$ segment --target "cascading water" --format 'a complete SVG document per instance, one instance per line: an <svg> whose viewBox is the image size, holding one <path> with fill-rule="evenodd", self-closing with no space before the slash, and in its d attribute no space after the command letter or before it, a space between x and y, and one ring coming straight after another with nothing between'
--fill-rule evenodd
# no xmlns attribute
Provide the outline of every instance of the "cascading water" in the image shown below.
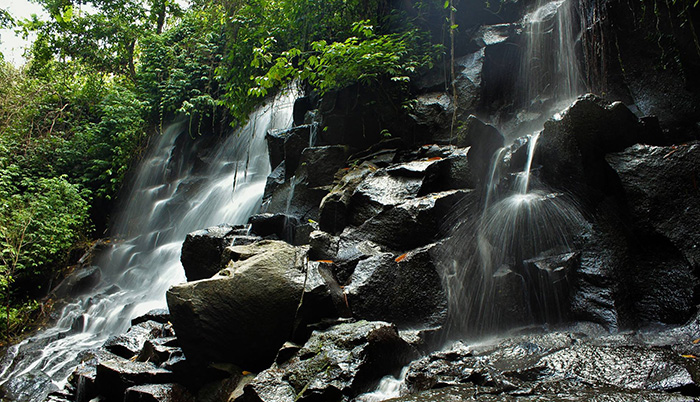
<svg viewBox="0 0 700 402"><path fill-rule="evenodd" d="M575 0L538 0L535 9L524 17L523 26L525 41L521 71L521 84L526 104L533 104L549 98L555 101L568 101L579 95L581 87L580 59L576 52L576 45L580 32L580 25L577 20Z"/></svg>
<svg viewBox="0 0 700 402"><path fill-rule="evenodd" d="M533 164L539 132L527 136L527 157L521 172L507 175L512 156L511 148L500 148L494 155L484 191L483 204L468 206L468 213L480 217L473 222L463 222L453 231L451 253L445 263L446 280L450 301L449 325L451 336L484 337L517 326L543 322L554 323L562 320L561 299L563 295L564 268L545 259L559 257L560 262L569 258L570 235L582 224L583 218L573 202L564 195L547 191L533 176ZM538 0L534 9L522 19L525 48L521 65L520 85L526 113L539 113L543 118L551 115L552 111L573 100L581 91L580 62L575 50L580 29L574 0Z"/></svg>
<svg viewBox="0 0 700 402"><path fill-rule="evenodd" d="M292 119L293 94L287 93L252 114L248 123L231 135L211 154L201 158L177 145L180 138L191 142L183 131L184 125L174 125L165 130L139 169L125 208L115 221L113 235L124 238L97 258L97 265L101 267L103 278L101 286L90 294L81 297L66 306L55 326L9 349L0 376L0 384L11 381L35 382L37 376L49 376L55 386L62 387L83 351L101 346L109 336L123 332L129 327L131 319L152 309L165 307L165 293L170 286L186 280L179 259L182 242L188 232L222 223L243 224L259 208L267 177L270 172L265 135L268 129L290 127Z"/></svg>

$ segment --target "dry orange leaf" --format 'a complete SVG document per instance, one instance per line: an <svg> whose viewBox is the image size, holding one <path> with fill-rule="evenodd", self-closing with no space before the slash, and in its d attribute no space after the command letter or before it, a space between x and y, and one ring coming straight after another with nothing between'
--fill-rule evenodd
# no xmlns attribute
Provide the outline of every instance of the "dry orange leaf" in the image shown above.
<svg viewBox="0 0 700 402"><path fill-rule="evenodd" d="M405 253L399 256L395 259L395 262L400 262L406 258L407 254L408 253Z"/></svg>
<svg viewBox="0 0 700 402"><path fill-rule="evenodd" d="M443 157L435 156L437 157L432 157L427 159L428 161L432 161L441 160L442 158Z"/></svg>
<svg viewBox="0 0 700 402"><path fill-rule="evenodd" d="M697 359L697 356L690 354L686 354L688 355L681 355L682 357L692 359Z"/></svg>
<svg viewBox="0 0 700 402"><path fill-rule="evenodd" d="M335 263L331 260L317 260L317 262L331 264Z"/></svg>
<svg viewBox="0 0 700 402"><path fill-rule="evenodd" d="M246 370L242 371L242 375L249 375L253 373L249 371L244 371Z"/></svg>
<svg viewBox="0 0 700 402"><path fill-rule="evenodd" d="M697 344L700 343L700 338L696 339L692 341L693 344Z"/></svg>

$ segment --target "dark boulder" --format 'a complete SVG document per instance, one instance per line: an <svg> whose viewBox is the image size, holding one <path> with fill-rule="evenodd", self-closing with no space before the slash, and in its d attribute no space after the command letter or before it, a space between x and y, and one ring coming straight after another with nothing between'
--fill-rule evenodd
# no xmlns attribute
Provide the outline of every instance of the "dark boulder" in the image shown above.
<svg viewBox="0 0 700 402"><path fill-rule="evenodd" d="M181 348L176 346L169 346L160 342L148 340L144 344L136 358L136 361L145 362L150 362L160 367L162 367L165 363L172 362L183 355ZM169 340L176 340L176 338L169 338Z"/></svg>
<svg viewBox="0 0 700 402"><path fill-rule="evenodd" d="M167 324L170 319L168 310L163 308L164 309L155 309L151 310L146 313L131 320L131 324L132 326L146 322L151 321L162 324Z"/></svg>
<svg viewBox="0 0 700 402"><path fill-rule="evenodd" d="M277 241L263 241L260 253L240 261L235 261L211 279L173 286L166 295L173 323L183 350L190 361L200 367L212 362L227 362L236 364L248 370L258 370L266 367L272 362L279 347L297 331L296 324L311 318L333 306L330 291L324 287L324 278L314 266L308 266L305 262L308 248L294 247L286 243Z"/></svg>
<svg viewBox="0 0 700 402"><path fill-rule="evenodd" d="M569 310L570 290L574 283L576 272L580 265L580 254L576 252L569 252L564 254L534 258L523 261L523 273L528 284L529 306L530 304L536 322L556 323L567 321L569 317Z"/></svg>
<svg viewBox="0 0 700 402"><path fill-rule="evenodd" d="M407 390L416 395L397 399L403 401L412 401L425 395L429 401L439 395L450 396L454 393L456 400L533 401L599 400L598 395L605 401L640 400L681 400L678 391L694 395L697 390L692 374L695 363L669 350L666 337L651 334L643 341L633 336L607 335L596 327L579 326L570 332L537 333L511 336L492 342L487 342L468 346L460 343L411 363L406 376ZM481 396L477 399L469 398L466 389ZM437 389L452 391L440 394Z"/></svg>
<svg viewBox="0 0 700 402"><path fill-rule="evenodd" d="M389 192L382 197L365 198L353 197L356 206L355 210L364 213L374 212L374 215L365 219L357 229L348 229L344 232L346 236L358 239L366 239L396 250L407 250L428 244L440 238L443 222L453 208L465 199L476 195L473 190L450 190L419 197L403 200L397 199L401 193L394 193L395 199ZM366 205L358 204L368 199L373 200ZM374 194L364 192L365 196ZM397 201L401 203L392 204Z"/></svg>
<svg viewBox="0 0 700 402"><path fill-rule="evenodd" d="M99 394L107 398L108 401L120 402L124 400L124 394L127 389L135 385L150 384L165 384L174 381L174 374L168 370L156 367L154 364L145 362L137 362L119 358L114 359L102 361L96 366L96 384Z"/></svg>
<svg viewBox="0 0 700 402"><path fill-rule="evenodd" d="M399 204L410 198L415 198L419 193L423 185L423 178L415 175L403 176L389 174L386 169L381 169L370 174L359 184L352 195L349 214L350 216L350 223L357 226L388 208Z"/></svg>
<svg viewBox="0 0 700 402"><path fill-rule="evenodd" d="M315 94L310 94L312 95L300 97L295 100L293 108L293 125L298 126L304 124L306 115L309 111L313 110L318 102L318 96Z"/></svg>
<svg viewBox="0 0 700 402"><path fill-rule="evenodd" d="M112 336L105 343L104 348L118 356L128 359L136 355L140 352L146 341L160 337L169 336L173 336L172 327L168 324L164 324L152 321L147 321L131 326L126 333Z"/></svg>
<svg viewBox="0 0 700 402"><path fill-rule="evenodd" d="M299 164L302 152L306 148L314 145L312 136L316 130L316 125L309 124L307 125L302 125L287 129L269 131L266 136L270 161L270 164L273 168L279 166L281 162L285 161L285 178L287 179L293 176Z"/></svg>
<svg viewBox="0 0 700 402"><path fill-rule="evenodd" d="M324 196L320 204L319 219L319 223L321 230L334 234L340 233L348 223L349 206L351 197L359 184L371 173L376 170L375 166L365 162L359 166L350 168L345 173L330 193Z"/></svg>
<svg viewBox="0 0 700 402"><path fill-rule="evenodd" d="M293 237L293 229L296 223L298 223L297 219L288 215L281 213L263 213L254 215L249 218L249 222L251 226L251 232L256 235L266 238L273 236L273 238L288 241L290 244Z"/></svg>
<svg viewBox="0 0 700 402"><path fill-rule="evenodd" d="M494 127L484 123L473 115L469 115L460 130L456 134L455 144L460 147L470 147L467 156L470 169L473 175L472 180L476 183L484 183L488 180L487 176L495 151L504 146L504 136Z"/></svg>
<svg viewBox="0 0 700 402"><path fill-rule="evenodd" d="M444 92L431 92L419 95L413 100L411 109L409 116L420 129L428 131L432 133L443 133L441 137L448 137L451 123L451 118L452 102L448 93ZM440 86L445 86L442 82Z"/></svg>
<svg viewBox="0 0 700 402"><path fill-rule="evenodd" d="M612 171L604 158L606 154L620 151L636 143L655 143L660 135L658 127L640 122L631 111L620 102L607 103L592 95L586 95L579 98L576 102L563 112L560 119L547 121L538 141L535 151L533 164L542 166L540 175L543 181L553 187L572 191L587 202L597 202L605 195L619 195L619 186Z"/></svg>
<svg viewBox="0 0 700 402"><path fill-rule="evenodd" d="M317 125L313 124L303 125L286 130L283 134L284 136L284 157L286 173L286 178L288 179L295 175L296 171L299 166L303 151L305 148L313 146L315 141L314 137L317 129Z"/></svg>
<svg viewBox="0 0 700 402"><path fill-rule="evenodd" d="M619 177L633 221L646 232L655 232L668 239L683 255L692 266L700 267L700 200L700 143L696 142L682 145L665 147L636 145L620 153L610 154L606 158Z"/></svg>
<svg viewBox="0 0 700 402"><path fill-rule="evenodd" d="M286 170L284 160L279 164L273 170L268 176L266 180L265 190L263 196L263 205L264 205L270 202L272 196L284 185L286 178Z"/></svg>
<svg viewBox="0 0 700 402"><path fill-rule="evenodd" d="M223 268L225 263L221 262L221 254L224 248L232 244L236 237L246 237L248 234L248 227L239 225L233 226L227 224L223 224L189 233L186 237L182 247L181 260L187 279L190 281L209 278Z"/></svg>
<svg viewBox="0 0 700 402"><path fill-rule="evenodd" d="M333 402L348 401L355 396L374 388L384 375L395 373L405 364L416 356L416 352L404 341L400 338L395 327L387 323L360 321L361 322L340 324L323 331L315 331L305 345L290 359L280 364L276 364L261 373L245 387L243 396L235 400L239 402L273 402L318 401Z"/></svg>
<svg viewBox="0 0 700 402"><path fill-rule="evenodd" d="M284 160L284 144L287 130L269 130L266 134L265 138L268 146L268 153L270 161L270 166L274 168L279 166Z"/></svg>
<svg viewBox="0 0 700 402"><path fill-rule="evenodd" d="M295 175L304 177L304 183L310 187L319 187L332 185L337 171L345 165L349 155L347 146L337 145L329 145L331 146L311 147L304 149L301 155L300 164Z"/></svg>
<svg viewBox="0 0 700 402"><path fill-rule="evenodd" d="M456 385L433 389L406 396L390 399L391 402L442 402L446 401L455 402L569 402L573 400L579 401L618 402L634 400L649 402L686 402L690 400L687 396L657 391L622 391L613 389L582 386L569 386L560 388L549 386L542 386L527 390L516 390L509 393L497 393L490 387L483 387L469 384L467 385Z"/></svg>
<svg viewBox="0 0 700 402"><path fill-rule="evenodd" d="M178 384L148 384L146 385L140 385L131 387L126 390L123 401L126 402L194 402L195 400L194 396L185 388Z"/></svg>
<svg viewBox="0 0 700 402"><path fill-rule="evenodd" d="M362 239L354 239L343 235L339 236L333 236L325 232L319 231L313 231L310 237L310 247L309 258L328 264L338 282L343 285L347 284L358 262L364 259L381 254L381 247L370 241Z"/></svg>
<svg viewBox="0 0 700 402"><path fill-rule="evenodd" d="M348 303L354 317L361 319L388 321L401 327L422 328L442 325L447 315L447 297L439 274L436 269L431 252L433 246L427 246L399 256L387 253L365 259L357 263L349 283L345 288Z"/></svg>
<svg viewBox="0 0 700 402"><path fill-rule="evenodd" d="M455 75L454 89L456 90L457 112L457 117L461 119L473 112L481 101L482 90L482 72L484 67L485 49L482 48L475 52L458 58L454 60L455 66Z"/></svg>

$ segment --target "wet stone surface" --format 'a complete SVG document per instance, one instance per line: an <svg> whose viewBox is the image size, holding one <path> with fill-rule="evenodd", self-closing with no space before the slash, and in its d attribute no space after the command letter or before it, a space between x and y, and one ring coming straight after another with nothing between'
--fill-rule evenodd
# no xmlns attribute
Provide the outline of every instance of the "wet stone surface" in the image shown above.
<svg viewBox="0 0 700 402"><path fill-rule="evenodd" d="M406 395L396 401L570 401L579 400L624 401L638 400L651 401L695 401L700 394L697 357L693 353L698 347L690 338L697 335L697 321L692 321L684 326L666 330L610 335L605 333L602 327L590 324L580 325L567 331L514 336L485 343L469 345L461 340L443 351L435 352L410 364L406 377Z"/></svg>

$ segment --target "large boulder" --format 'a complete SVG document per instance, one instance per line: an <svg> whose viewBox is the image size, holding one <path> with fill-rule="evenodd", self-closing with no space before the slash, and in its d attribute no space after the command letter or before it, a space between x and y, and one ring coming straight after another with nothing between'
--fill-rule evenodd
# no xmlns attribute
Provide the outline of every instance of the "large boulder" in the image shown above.
<svg viewBox="0 0 700 402"><path fill-rule="evenodd" d="M307 148L302 151L300 162L296 175L304 177L305 184L310 187L319 187L332 185L337 171L345 165L349 154L347 146L339 145L328 145L330 146L311 147Z"/></svg>
<svg viewBox="0 0 700 402"><path fill-rule="evenodd" d="M302 151L306 148L313 145L314 140L311 135L315 133L316 125L301 125L288 129L271 131L267 133L266 138L268 145L271 166L276 167L284 160L286 167L286 178L293 176L299 164Z"/></svg>
<svg viewBox="0 0 700 402"><path fill-rule="evenodd" d="M455 141L457 146L464 147L470 147L468 154L468 161L471 173L473 174L473 182L483 184L489 180L487 176L495 151L504 146L504 137L496 128L483 122L471 114L466 119L461 129L457 132Z"/></svg>
<svg viewBox="0 0 700 402"><path fill-rule="evenodd" d="M654 143L658 141L661 134L657 126L647 120L641 121L621 102L608 103L592 95L586 95L581 97L572 105L561 113L560 119L546 121L544 128L538 140L534 155L533 166L542 165L540 176L543 181L553 187L572 191L587 202L596 202L605 195L614 195L620 192L613 173L604 158L607 153L619 152L636 143Z"/></svg>
<svg viewBox="0 0 700 402"><path fill-rule="evenodd" d="M418 197L403 200L393 198L388 194L383 197L367 198L360 201L359 197L354 198L356 209L364 213L375 212L366 218L357 229L348 228L344 233L347 237L359 239L366 239L396 250L407 250L428 244L440 238L443 222L448 214L454 207L468 198L472 198L477 194L472 190L451 190ZM364 193L364 195L373 195L378 193ZM360 202L367 202L363 206ZM394 204L398 200L402 201Z"/></svg>
<svg viewBox="0 0 700 402"><path fill-rule="evenodd" d="M237 238L244 240L249 239L248 235L249 227L240 225L234 226L226 224L219 225L189 233L186 237L182 247L181 256L181 261L184 268L187 279L190 281L209 278L225 267L226 261L221 261L221 254L224 248L234 243Z"/></svg>
<svg viewBox="0 0 700 402"><path fill-rule="evenodd" d="M0 390L4 399L20 402L28 402L41 401L45 400L50 393L58 390L58 387L53 383L51 378L45 373L39 370L31 370L28 372L14 377L7 380L2 386Z"/></svg>
<svg viewBox="0 0 700 402"><path fill-rule="evenodd" d="M156 367L153 363L147 362L138 362L120 358L115 358L109 360L101 361L96 368L96 384L99 394L107 398L108 401L120 402L124 400L124 394L127 389L135 385L148 384L163 384L172 382L175 378L171 371L161 368Z"/></svg>
<svg viewBox="0 0 700 402"><path fill-rule="evenodd" d="M363 392L373 389L382 377L389 374L396 374L401 367L416 356L416 351L400 337L395 327L385 322L360 322L339 324L323 331L315 331L306 344L287 360L276 363L270 368L262 372L244 388L244 393L236 402L284 402L307 401L344 402Z"/></svg>
<svg viewBox="0 0 700 402"><path fill-rule="evenodd" d="M321 201L319 214L320 218L319 222L321 230L334 234L341 232L347 224L348 209L351 197L358 185L371 173L377 169L374 165L365 162L359 166L349 168L332 190Z"/></svg>
<svg viewBox="0 0 700 402"><path fill-rule="evenodd" d="M697 229L700 225L700 192L698 188L700 181L700 142L665 147L657 146L636 145L622 152L608 155L606 159L617 173L635 224L648 232L656 232L669 240L693 266L700 267L700 233Z"/></svg>
<svg viewBox="0 0 700 402"><path fill-rule="evenodd" d="M257 370L267 367L282 344L294 335L300 321L310 320L326 314L333 303L324 278L314 266L309 266L305 263L308 248L292 246L281 241L262 241L260 252L245 259L233 262L213 278L174 286L167 292L167 299L171 314L172 322L186 356L195 365L204 366L212 362L223 362L234 363L248 370Z"/></svg>
<svg viewBox="0 0 700 402"><path fill-rule="evenodd" d="M405 328L422 328L442 325L447 315L447 297L442 285L442 280L436 269L431 251L435 246L428 246L397 256L388 252L360 261L355 268L349 283L345 288L348 303L354 317L361 319L386 321Z"/></svg>
<svg viewBox="0 0 700 402"><path fill-rule="evenodd" d="M357 226L386 209L398 204L409 198L415 198L419 193L423 185L423 177L414 174L408 175L390 174L385 168L374 172L366 177L357 187L352 195L350 207L350 223Z"/></svg>
<svg viewBox="0 0 700 402"><path fill-rule="evenodd" d="M484 65L485 49L482 48L475 52L458 58L454 60L455 66L455 80L453 84L456 91L457 109L457 113L458 117L462 118L472 113L481 101L482 90L482 77Z"/></svg>
<svg viewBox="0 0 700 402"><path fill-rule="evenodd" d="M700 223L700 194L697 190L697 179L700 175L700 143L665 147L636 145L620 153L608 155L606 159L617 173L622 188L630 226L635 229L629 232L630 251L629 249L627 280L622 283L630 296L630 303L637 317L642 321L681 323L687 319L695 308L696 290L698 283L697 270L700 265L700 237L697 228Z"/></svg>

